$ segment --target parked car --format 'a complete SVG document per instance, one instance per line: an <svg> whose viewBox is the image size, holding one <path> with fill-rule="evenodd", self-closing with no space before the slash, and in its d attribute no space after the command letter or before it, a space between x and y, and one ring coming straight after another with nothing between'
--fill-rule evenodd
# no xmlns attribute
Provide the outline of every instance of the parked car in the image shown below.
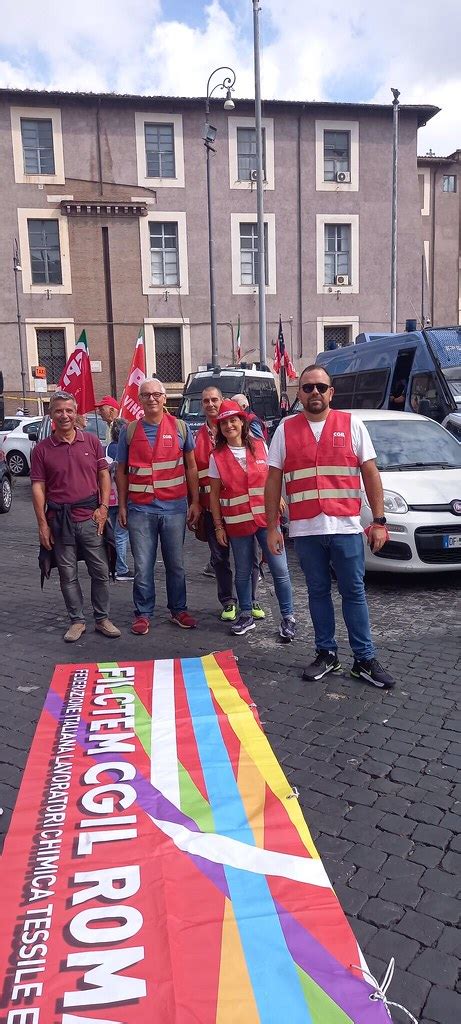
<svg viewBox="0 0 461 1024"><path fill-rule="evenodd" d="M375 450L384 490L384 505L390 539L377 554L373 554L367 544L365 558L367 571L414 572L461 571L461 445L446 429L434 421L420 415L375 409L353 410L352 414L364 422L370 434ZM361 521L364 528L371 524L372 514L364 491L362 497ZM294 403L291 413L301 411L300 403Z"/></svg>
<svg viewBox="0 0 461 1024"><path fill-rule="evenodd" d="M106 436L107 426L100 416L97 416L93 413L88 413L86 416L87 423L84 429L88 432L97 435L104 447L106 441ZM32 442L38 442L51 435L51 419L49 415L45 415L36 425L32 433Z"/></svg>
<svg viewBox="0 0 461 1024"><path fill-rule="evenodd" d="M5 456L0 448L0 514L9 512L12 504L12 477Z"/></svg>
<svg viewBox="0 0 461 1024"><path fill-rule="evenodd" d="M15 428L10 431L0 443L11 473L15 476L24 476L28 475L30 468L30 456L32 444L32 439L30 433L35 434L41 422L40 418L23 417Z"/></svg>
<svg viewBox="0 0 461 1024"><path fill-rule="evenodd" d="M10 417L5 417L3 425L0 430L0 445L2 444L7 434L21 424L24 417L16 416L8 416Z"/></svg>
<svg viewBox="0 0 461 1024"><path fill-rule="evenodd" d="M442 425L455 437L458 442L461 442L461 411L457 412L453 412L446 417Z"/></svg>

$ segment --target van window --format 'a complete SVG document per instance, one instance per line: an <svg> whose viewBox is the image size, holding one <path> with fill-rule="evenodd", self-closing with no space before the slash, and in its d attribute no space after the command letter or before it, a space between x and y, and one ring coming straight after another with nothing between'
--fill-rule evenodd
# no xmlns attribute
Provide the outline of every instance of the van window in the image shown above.
<svg viewBox="0 0 461 1024"><path fill-rule="evenodd" d="M435 372L428 372L424 373L416 374L412 377L410 400L410 404L413 411L432 419L439 420L443 419L443 407L438 383Z"/></svg>
<svg viewBox="0 0 461 1024"><path fill-rule="evenodd" d="M250 404L251 410L264 421L279 416L279 408L278 397L275 385L264 381L254 380L256 381L248 381L246 391Z"/></svg>
<svg viewBox="0 0 461 1024"><path fill-rule="evenodd" d="M347 374L333 377L333 384L335 391L332 402L332 407L338 409L365 409L380 408L384 403L389 376L389 369L377 369L370 371L363 371L356 374Z"/></svg>
<svg viewBox="0 0 461 1024"><path fill-rule="evenodd" d="M358 373L356 383L354 395L354 408L380 408L384 403L389 375L389 369L377 369L375 370Z"/></svg>

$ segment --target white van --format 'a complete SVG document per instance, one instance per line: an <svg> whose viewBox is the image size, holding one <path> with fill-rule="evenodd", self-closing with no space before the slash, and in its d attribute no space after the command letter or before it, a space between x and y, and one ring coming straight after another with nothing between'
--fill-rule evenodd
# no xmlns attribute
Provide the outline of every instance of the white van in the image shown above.
<svg viewBox="0 0 461 1024"><path fill-rule="evenodd" d="M240 365L221 368L217 367L206 370L201 370L189 375L184 389L183 396L179 409L178 416L186 422L194 434L205 421L201 399L202 391L208 387L217 387L226 399L234 395L242 393L248 398L250 410L264 421L271 437L280 419L279 399L274 376L269 370L260 370L252 366Z"/></svg>

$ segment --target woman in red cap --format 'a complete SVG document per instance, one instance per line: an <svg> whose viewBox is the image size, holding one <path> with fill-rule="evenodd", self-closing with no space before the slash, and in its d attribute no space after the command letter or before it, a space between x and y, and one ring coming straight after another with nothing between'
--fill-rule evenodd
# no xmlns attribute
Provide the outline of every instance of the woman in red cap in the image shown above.
<svg viewBox="0 0 461 1024"><path fill-rule="evenodd" d="M230 541L235 561L235 583L240 609L239 619L230 627L234 634L241 635L256 627L252 614L251 577L254 539L255 535L262 549L272 575L281 613L280 636L285 643L293 640L295 633L295 620L293 614L292 592L285 551L272 555L267 546L267 525L264 503L264 488L267 475L267 448L263 440L250 436L248 420L245 413L234 400L224 400L221 405L217 420L216 447L210 457L209 471L210 485L210 506L218 543L226 546Z"/></svg>

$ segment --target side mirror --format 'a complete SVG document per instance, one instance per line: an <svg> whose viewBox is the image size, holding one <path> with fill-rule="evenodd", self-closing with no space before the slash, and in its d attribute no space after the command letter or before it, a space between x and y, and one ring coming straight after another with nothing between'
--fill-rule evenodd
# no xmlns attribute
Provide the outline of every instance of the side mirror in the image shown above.
<svg viewBox="0 0 461 1024"><path fill-rule="evenodd" d="M38 432L39 431L35 430L34 431L30 431L28 435L30 441L37 442L38 440Z"/></svg>

